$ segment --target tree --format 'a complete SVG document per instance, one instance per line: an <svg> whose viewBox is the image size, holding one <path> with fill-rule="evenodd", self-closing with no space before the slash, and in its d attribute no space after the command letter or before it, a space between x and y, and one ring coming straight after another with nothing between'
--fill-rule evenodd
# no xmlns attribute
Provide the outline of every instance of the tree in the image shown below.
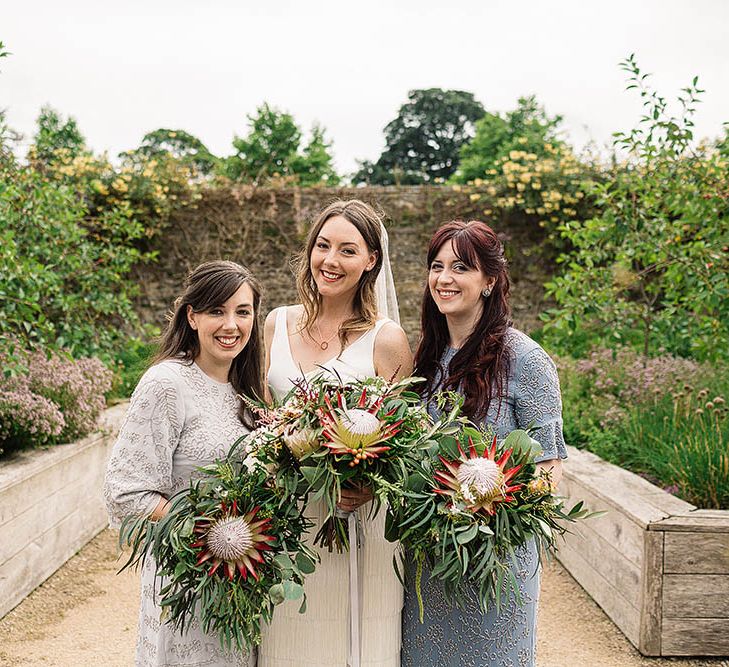
<svg viewBox="0 0 729 667"><path fill-rule="evenodd" d="M198 138L183 130L174 130L166 128L160 128L145 135L138 149L139 153L148 158L158 158L165 155L169 155L178 160L190 163L202 174L209 174L217 164L218 160Z"/></svg>
<svg viewBox="0 0 729 667"><path fill-rule="evenodd" d="M37 121L37 130L29 154L30 160L44 164L49 164L57 158L59 153L63 153L65 157L70 158L76 157L86 150L85 140L78 127L76 120L71 117L65 119L55 110L51 107L46 105L42 109Z"/></svg>
<svg viewBox="0 0 729 667"><path fill-rule="evenodd" d="M360 170L354 175L353 181L383 184L417 184L443 181L451 176L458 164L461 147L473 137L475 122L484 115L485 110L472 94L463 91L432 88L409 91L408 102L401 106L396 118L385 127L386 147L376 163L362 162Z"/></svg>
<svg viewBox="0 0 729 667"><path fill-rule="evenodd" d="M673 354L708 359L727 357L729 335L729 211L726 198L729 182L725 159L716 151L692 147L695 106L701 93L695 78L678 99L682 110L677 117L669 114L667 100L651 89L632 56L621 64L629 74L629 89L638 90L646 111L633 131L616 135L616 145L628 151L631 158L626 165L615 165L608 179L591 187L601 211L599 216L584 221L574 220L563 225L562 232L573 248L560 258L565 270L546 287L558 305L548 313L546 332L564 344L576 339L607 344L634 344L647 355L663 349Z"/></svg>
<svg viewBox="0 0 729 667"><path fill-rule="evenodd" d="M299 183L303 186L308 186L318 184L337 185L340 181L333 164L333 157L330 151L332 143L326 140L324 128L314 123L311 133L311 139L304 149L302 155L294 156L291 162L292 171L297 175Z"/></svg>
<svg viewBox="0 0 729 667"><path fill-rule="evenodd" d="M471 141L463 145L460 151L460 164L451 181L462 183L485 177L490 170L496 169L500 158L508 156L511 151L516 150L534 154L538 157L547 157L545 145L556 147L563 143L558 139L558 128L562 121L562 116L549 117L544 109L537 101L535 96L519 98L517 108L503 115L496 113L487 113L476 122L475 135Z"/></svg>
<svg viewBox="0 0 729 667"><path fill-rule="evenodd" d="M15 159L10 144L20 138L18 134L8 127L5 117L5 110L0 108L0 168L6 163L12 163ZM2 41L0 41L0 59L7 57L10 53L6 49Z"/></svg>
<svg viewBox="0 0 729 667"><path fill-rule="evenodd" d="M326 141L323 128L315 124L312 129L311 141L301 150L302 132L292 116L264 103L254 116L249 116L250 125L249 134L245 138L236 137L233 142L236 153L225 160L222 172L233 180L260 183L272 178L287 178L304 186L319 183L337 183L338 179L333 167L333 159L330 152L331 144Z"/></svg>

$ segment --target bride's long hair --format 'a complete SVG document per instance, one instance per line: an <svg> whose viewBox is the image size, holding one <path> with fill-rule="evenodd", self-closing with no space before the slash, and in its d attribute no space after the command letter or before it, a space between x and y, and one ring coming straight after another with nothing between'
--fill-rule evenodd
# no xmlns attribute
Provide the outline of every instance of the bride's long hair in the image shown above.
<svg viewBox="0 0 729 667"><path fill-rule="evenodd" d="M327 221L336 216L342 216L360 232L370 252L376 252L377 258L374 267L362 274L354 299L352 317L344 321L339 330L339 341L343 350L348 340L354 334L368 331L375 325L378 313L375 284L382 266L383 258L381 233L382 223L380 218L371 206L357 199L335 201L322 210L310 229L304 250L295 258L296 282L299 298L304 308L304 317L302 323L302 329L310 332L319 315L321 307L321 297L310 267L310 258L318 236Z"/></svg>
<svg viewBox="0 0 729 667"><path fill-rule="evenodd" d="M502 244L493 230L483 222L455 220L444 224L436 231L430 241L427 253L428 270L443 245L451 241L456 256L467 266L495 279L491 294L483 299L483 311L472 332L450 362L448 368L440 368L440 361L450 339L446 318L439 310L426 283L421 310L421 338L415 357L415 375L427 379L422 393L428 400L436 388L436 376L444 378L440 388L460 391L465 399L462 412L476 420L484 418L492 401L505 396L510 360L505 340L507 329L512 325L509 298L510 283Z"/></svg>

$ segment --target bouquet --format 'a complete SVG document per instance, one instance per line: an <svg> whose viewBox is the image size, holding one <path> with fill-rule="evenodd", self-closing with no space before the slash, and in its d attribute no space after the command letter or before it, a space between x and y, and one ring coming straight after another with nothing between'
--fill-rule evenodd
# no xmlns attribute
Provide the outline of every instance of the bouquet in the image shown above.
<svg viewBox="0 0 729 667"><path fill-rule="evenodd" d="M205 476L190 483L190 488L172 498L168 514L157 522L144 518L130 518L122 524L120 542L131 547L131 556L122 569L142 563L150 554L157 564L157 575L164 577L159 602L166 620L182 632L194 616L198 615L203 631L217 634L223 647L243 650L259 643L261 622L270 622L275 606L287 599L302 599L300 612L305 611L304 577L314 571L316 556L301 540L312 524L301 515L295 496L284 492L273 484L268 471L251 457L241 461L232 457L201 469Z"/></svg>
<svg viewBox="0 0 729 667"><path fill-rule="evenodd" d="M432 424L417 394L410 387L420 379L409 378L393 383L377 376L346 383L321 375L311 379L303 379L296 384L278 407L268 410L258 405L259 418L265 424L251 434L249 445L261 461L276 469L277 483L289 492L300 492L305 489L311 501L324 501L327 509L327 518L315 538L314 543L340 552L349 548L348 524L336 508L343 487L371 489L374 501L372 512L376 513L382 504L402 491L413 468L419 467L423 448L427 446L432 436Z"/></svg>
<svg viewBox="0 0 729 667"><path fill-rule="evenodd" d="M588 516L580 502L567 512L561 499L554 495L554 490L548 471L536 472L535 458L541 453L541 446L525 430L515 430L500 442L493 434L469 424L454 423L458 410L457 406L445 421L453 426L441 428L438 444L429 460L423 462L422 473L409 477L409 486L400 503L391 505L388 516L388 539L399 542L416 564L415 584L422 622L423 606L420 584L425 563L429 566L432 577L440 580L447 600L462 606L467 592L475 591L480 606L485 611L493 603L500 607L502 595L514 594L519 599L517 582L509 566L517 548L530 539L535 540L540 553L543 548L555 549L557 536L565 532L564 523Z"/></svg>

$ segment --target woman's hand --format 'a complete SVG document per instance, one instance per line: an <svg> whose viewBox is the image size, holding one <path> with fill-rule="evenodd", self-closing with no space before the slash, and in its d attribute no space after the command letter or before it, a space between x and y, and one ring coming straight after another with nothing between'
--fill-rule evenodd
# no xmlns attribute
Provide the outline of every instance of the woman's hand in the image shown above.
<svg viewBox="0 0 729 667"><path fill-rule="evenodd" d="M373 494L370 486L354 486L352 487L343 487L341 490L340 500L337 504L338 509L347 512L351 512L373 499Z"/></svg>
<svg viewBox="0 0 729 667"><path fill-rule="evenodd" d="M149 516L150 520L155 522L159 520L165 516L169 511L170 501L166 498L164 496L160 496L159 502L155 508Z"/></svg>
<svg viewBox="0 0 729 667"><path fill-rule="evenodd" d="M562 477L562 459L550 459L552 460L541 461L536 464L537 470L537 475L542 470L548 471L550 475L550 479L553 487L555 490L559 484Z"/></svg>

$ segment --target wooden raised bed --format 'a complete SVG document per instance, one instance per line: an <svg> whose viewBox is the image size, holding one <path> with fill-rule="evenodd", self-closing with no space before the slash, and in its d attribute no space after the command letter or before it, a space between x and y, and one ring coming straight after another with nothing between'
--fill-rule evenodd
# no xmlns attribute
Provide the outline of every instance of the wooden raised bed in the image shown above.
<svg viewBox="0 0 729 667"><path fill-rule="evenodd" d="M581 499L591 511L604 510L607 514L580 523L560 547L557 558L642 654L649 656L729 656L729 510L701 510L667 493L640 477L585 451L569 448L569 453L560 492L568 498L568 506Z"/></svg>
<svg viewBox="0 0 729 667"><path fill-rule="evenodd" d="M0 527L3 537L0 541L0 618L13 608L90 540L109 525L102 495L103 481L108 457L127 409L127 404L123 403L105 411L101 418L100 430L79 441L42 450L25 451L0 464Z"/></svg>

